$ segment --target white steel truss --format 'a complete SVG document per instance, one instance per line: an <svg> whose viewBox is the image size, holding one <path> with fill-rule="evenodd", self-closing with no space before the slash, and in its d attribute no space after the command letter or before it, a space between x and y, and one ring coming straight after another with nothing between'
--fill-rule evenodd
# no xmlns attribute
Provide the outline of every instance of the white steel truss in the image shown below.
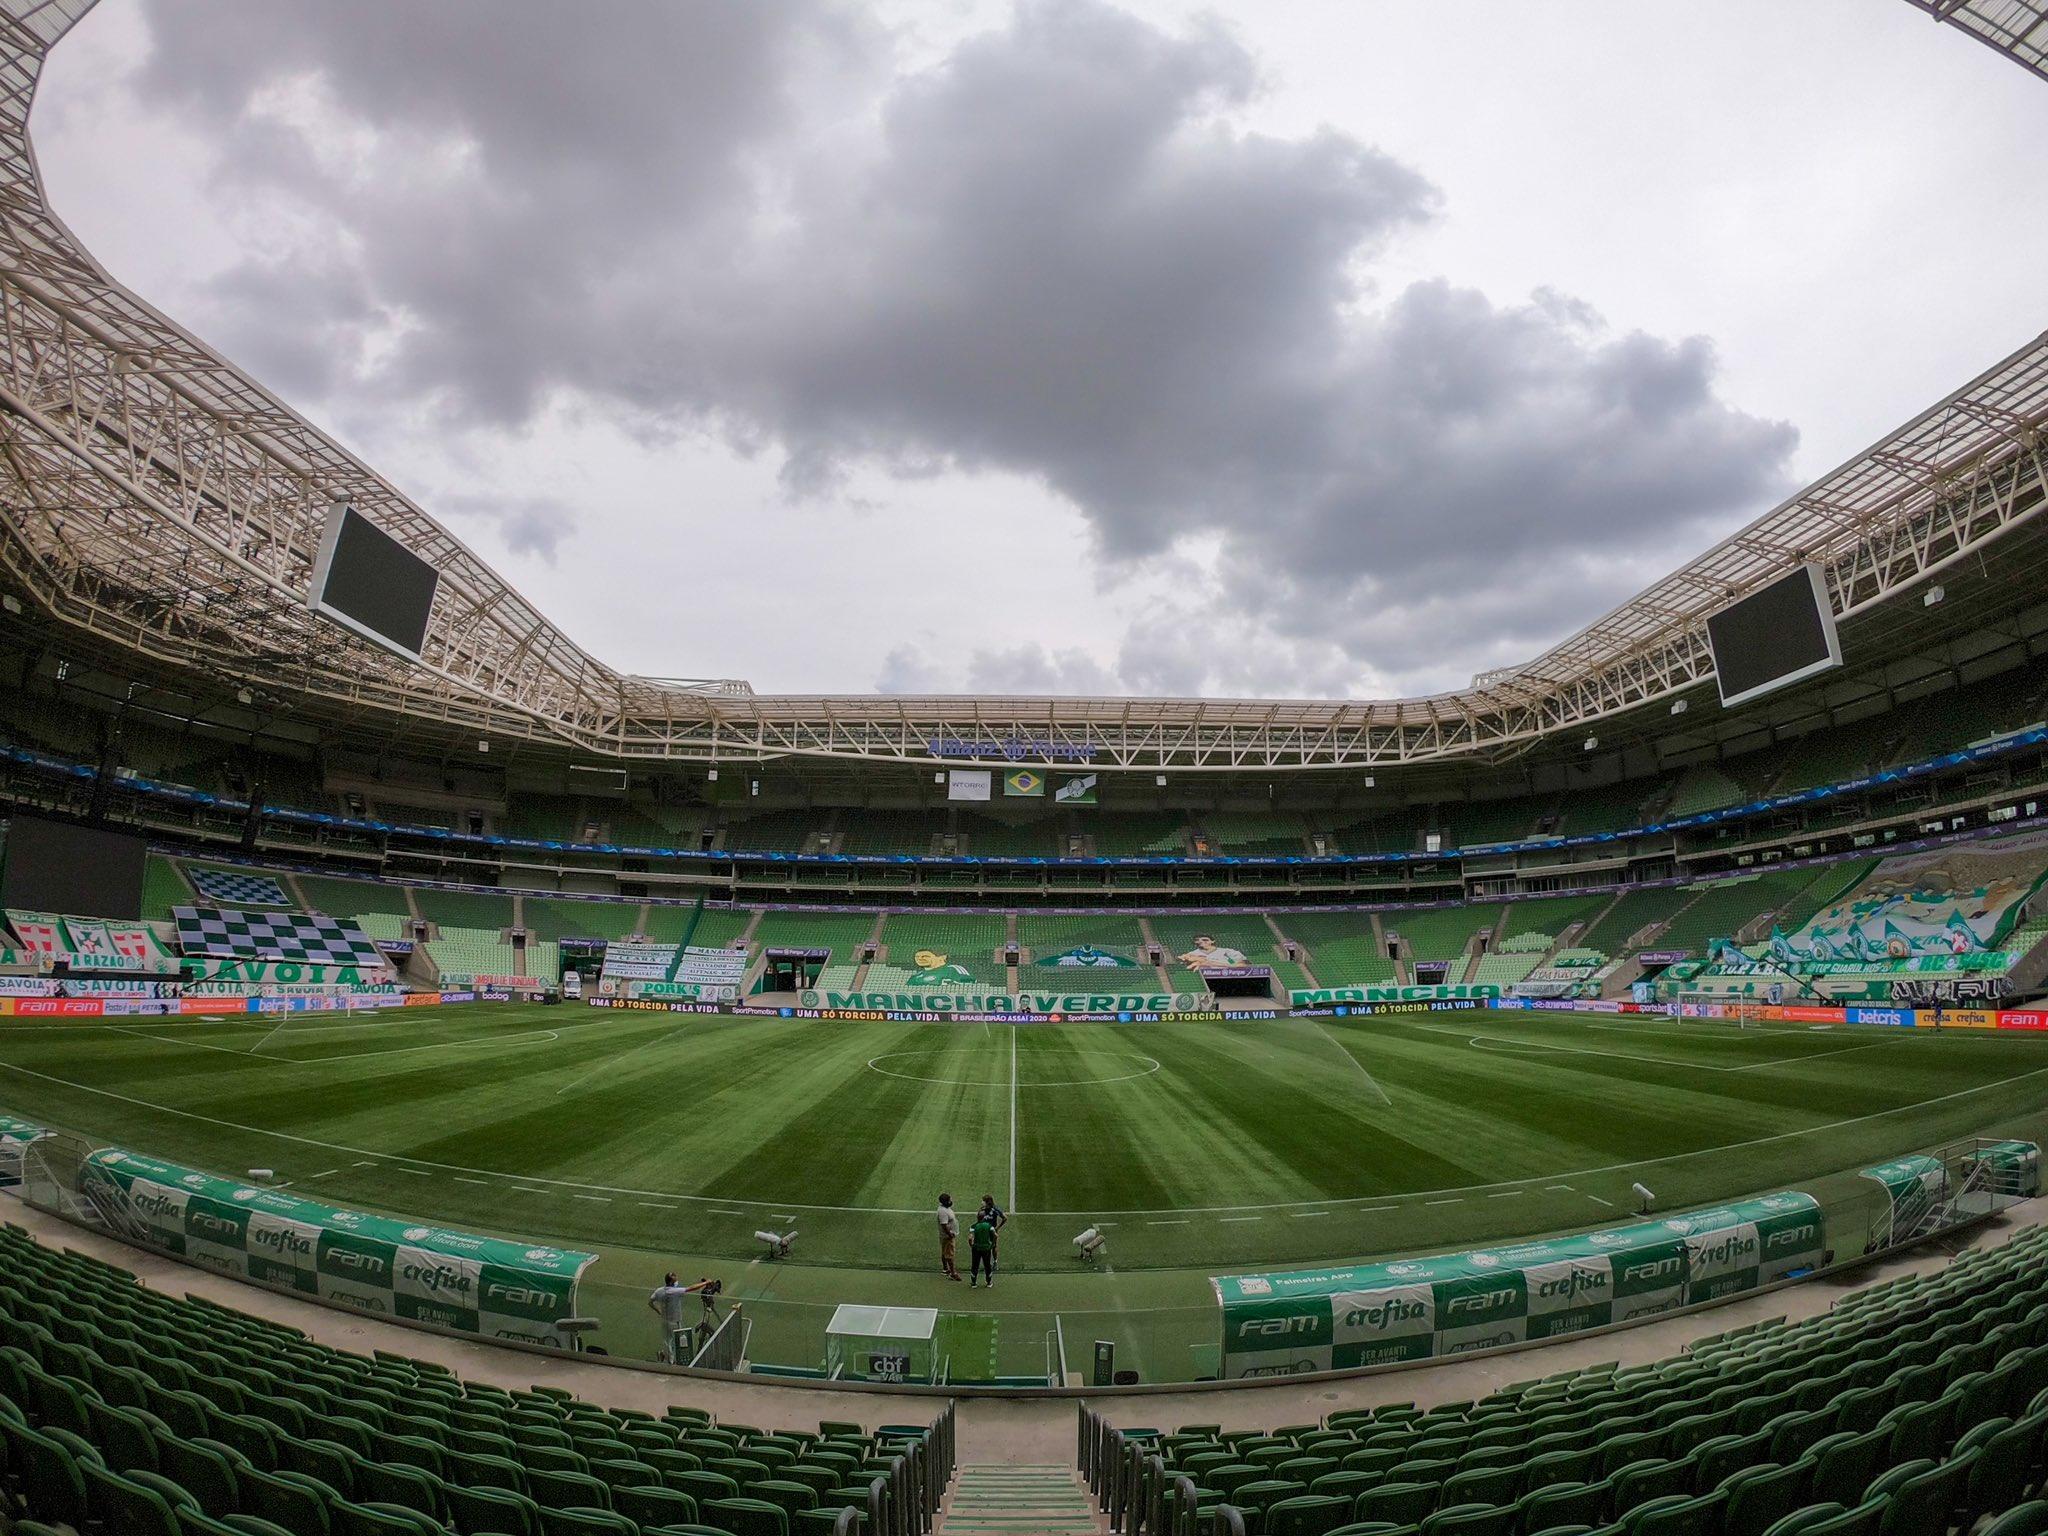
<svg viewBox="0 0 2048 1536"><path fill-rule="evenodd" d="M1911 4L1970 34L2048 80L2048 0L1908 0Z"/></svg>
<svg viewBox="0 0 2048 1536"><path fill-rule="evenodd" d="M1026 761L1133 771L1317 770L1506 754L1711 679L1705 616L1805 559L1824 562L1836 611L1854 615L1977 551L2048 505L2048 335L2040 336L1852 461L1532 662L1482 675L1467 689L1417 700L1341 701L759 696L742 681L679 682L622 675L586 654L431 517L369 468L105 273L48 207L28 136L28 116L43 57L94 0L0 0L0 577L53 618L119 652L293 699L332 719L415 722L546 744L614 763L749 763L787 757L857 761ZM437 566L443 582L419 665L355 640L307 609L312 562L328 507L344 499ZM1943 12L2003 13L2040 8L1974 0Z"/></svg>

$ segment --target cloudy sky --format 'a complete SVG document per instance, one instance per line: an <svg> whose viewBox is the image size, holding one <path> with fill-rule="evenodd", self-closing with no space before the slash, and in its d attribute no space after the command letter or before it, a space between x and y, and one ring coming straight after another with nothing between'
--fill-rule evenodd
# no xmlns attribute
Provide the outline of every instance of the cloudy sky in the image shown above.
<svg viewBox="0 0 2048 1536"><path fill-rule="evenodd" d="M1333 0L1195 7L1172 0L884 3L589 0L105 0L52 61L34 126L54 205L112 270L379 467L610 663L654 675L746 677L764 691L943 690L1389 696L1462 685L1478 669L1525 660L1964 382L2033 334L2048 202L2033 195L2048 92L2010 63L1895 0L1726 0L1701 8L1611 0Z"/></svg>

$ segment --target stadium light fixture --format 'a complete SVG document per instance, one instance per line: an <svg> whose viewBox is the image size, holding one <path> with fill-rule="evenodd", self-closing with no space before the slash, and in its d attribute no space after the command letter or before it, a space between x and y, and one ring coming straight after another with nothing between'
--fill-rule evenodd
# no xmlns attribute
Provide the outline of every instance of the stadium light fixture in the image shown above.
<svg viewBox="0 0 2048 1536"><path fill-rule="evenodd" d="M1672 703L1669 713L1675 716L1686 713L1689 707L1689 701L1681 698Z"/></svg>
<svg viewBox="0 0 2048 1536"><path fill-rule="evenodd" d="M254 692L249 688L245 686L237 689L235 697L238 703L245 706L254 703Z"/></svg>
<svg viewBox="0 0 2048 1536"><path fill-rule="evenodd" d="M1159 774L1155 776L1155 785L1158 787L1165 787L1167 783L1167 777L1163 774Z"/></svg>
<svg viewBox="0 0 2048 1536"><path fill-rule="evenodd" d="M1106 1237L1097 1226L1091 1226L1073 1239L1079 1257L1092 1264L1106 1246Z"/></svg>
<svg viewBox="0 0 2048 1536"><path fill-rule="evenodd" d="M778 1260L788 1257L798 1234L795 1230L785 1233L756 1230L755 1238L765 1244L768 1250L767 1257Z"/></svg>
<svg viewBox="0 0 2048 1536"><path fill-rule="evenodd" d="M1583 742L1582 750L1589 752L1595 750L1599 744L1599 740L1597 736L1589 735Z"/></svg>
<svg viewBox="0 0 2048 1536"><path fill-rule="evenodd" d="M1365 788L1373 788L1376 784L1376 780L1375 776L1371 774L1364 775L1363 784Z"/></svg>
<svg viewBox="0 0 2048 1536"><path fill-rule="evenodd" d="M11 593L0 595L0 609L11 615L20 616L23 612L23 606L18 597Z"/></svg>
<svg viewBox="0 0 2048 1536"><path fill-rule="evenodd" d="M1923 598L1923 606L1932 607L1941 603L1945 598L1945 590L1943 586L1936 584L1928 589Z"/></svg>
<svg viewBox="0 0 2048 1536"><path fill-rule="evenodd" d="M716 782L719 777L719 770L714 766L707 769L707 780L710 782Z"/></svg>

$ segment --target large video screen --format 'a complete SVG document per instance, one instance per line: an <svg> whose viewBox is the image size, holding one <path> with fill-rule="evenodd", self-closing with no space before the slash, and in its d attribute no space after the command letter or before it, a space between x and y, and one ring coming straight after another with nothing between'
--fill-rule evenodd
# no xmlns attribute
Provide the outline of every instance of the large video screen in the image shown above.
<svg viewBox="0 0 2048 1536"><path fill-rule="evenodd" d="M9 821L4 856L0 861L0 906L18 910L132 920L140 917L147 844L145 837L125 832L17 815Z"/></svg>
<svg viewBox="0 0 2048 1536"><path fill-rule="evenodd" d="M313 579L312 607L369 639L417 660L423 645L438 584L438 571L344 503L331 513Z"/></svg>
<svg viewBox="0 0 2048 1536"><path fill-rule="evenodd" d="M1707 626L1723 706L1733 706L1778 690L1841 664L1840 643L1820 566L1808 563L1709 618Z"/></svg>

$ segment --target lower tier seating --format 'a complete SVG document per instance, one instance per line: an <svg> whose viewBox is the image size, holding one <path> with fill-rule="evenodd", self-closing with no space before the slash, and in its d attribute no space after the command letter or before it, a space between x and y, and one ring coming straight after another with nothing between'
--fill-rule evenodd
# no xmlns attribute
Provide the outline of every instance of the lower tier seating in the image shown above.
<svg viewBox="0 0 2048 1536"><path fill-rule="evenodd" d="M0 1531L22 1536L66 1527L85 1536L763 1536L831 1532L845 1509L863 1517L875 1479L894 1479L900 1497L931 1503L925 1443L945 1426L821 1423L816 1430L779 1432L716 1422L703 1410L671 1406L663 1416L602 1408L547 1386L516 1392L461 1379L431 1363L380 1352L368 1357L333 1349L277 1323L147 1289L121 1270L74 1253L53 1251L12 1225L0 1231Z"/></svg>
<svg viewBox="0 0 2048 1536"><path fill-rule="evenodd" d="M1945 1270L1870 1287L1811 1320L1775 1323L1704 1341L1678 1357L1620 1370L1611 1364L1514 1386L1472 1402L1335 1412L1319 1424L1228 1435L1211 1426L1113 1431L1083 1410L1083 1471L1121 1529L1184 1530L1190 1499L1201 1529L1261 1536L1931 1536L2048 1533L2048 1503L2035 1502L2048 1475L2048 1231L2032 1228L1997 1248L1968 1252Z"/></svg>

